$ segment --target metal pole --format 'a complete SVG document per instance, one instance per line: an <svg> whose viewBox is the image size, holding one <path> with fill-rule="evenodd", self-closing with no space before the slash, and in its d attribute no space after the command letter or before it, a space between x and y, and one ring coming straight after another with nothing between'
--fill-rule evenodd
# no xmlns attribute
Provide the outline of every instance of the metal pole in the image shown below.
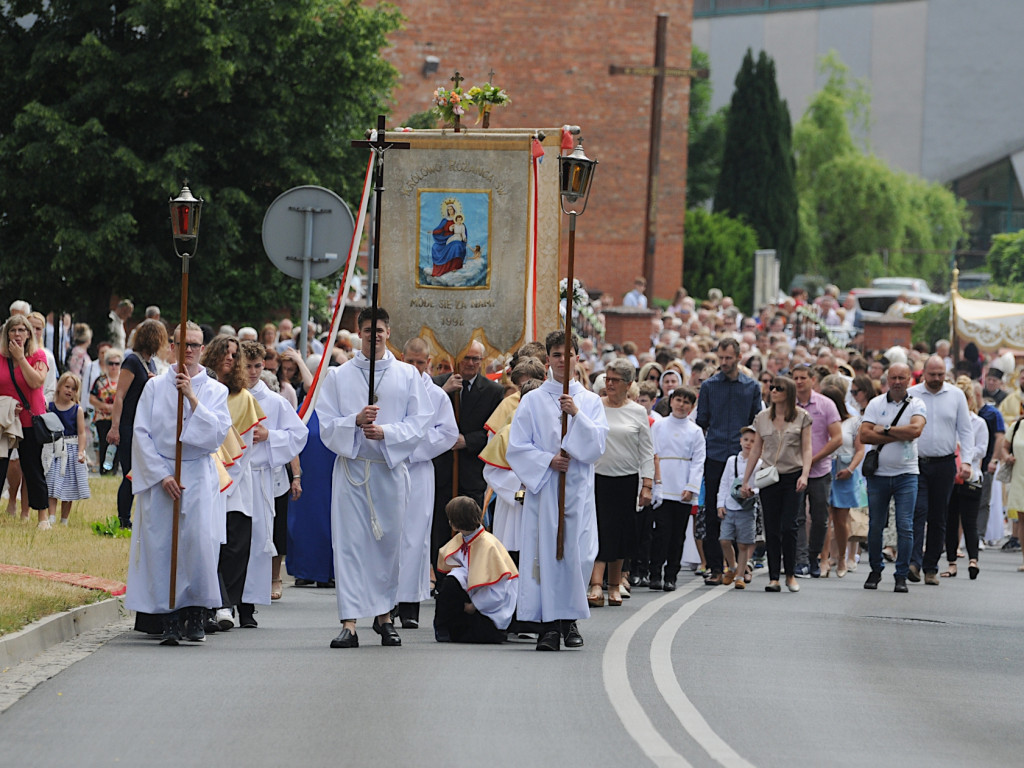
<svg viewBox="0 0 1024 768"><path fill-rule="evenodd" d="M308 355L308 333L312 252L313 232L313 221L314 213L312 209L307 209L303 212L305 228L302 267L301 305L300 314L301 329L299 336L299 345L298 350L301 360L305 361Z"/></svg>
<svg viewBox="0 0 1024 768"><path fill-rule="evenodd" d="M668 15L662 13L657 16L655 57L655 73L653 80L648 169L648 176L644 232L645 236L644 257L643 265L648 298L653 300L655 285L655 264L659 170L662 110L665 76L664 71L665 65Z"/></svg>
<svg viewBox="0 0 1024 768"><path fill-rule="evenodd" d="M374 404L376 348L377 317L379 294L379 247L381 232L382 195L384 190L383 155L379 151L376 160L377 164L375 180L374 244L371 262L371 330L370 345L369 378L368 384L369 392L368 404ZM385 137L384 124L384 116L378 118L377 141L382 143Z"/></svg>
<svg viewBox="0 0 1024 768"><path fill-rule="evenodd" d="M185 371L185 355L187 334L188 304L189 254L182 254L180 329L178 341L178 372ZM169 589L169 608L172 612L176 606L176 579L180 517L180 496L173 501L171 555ZM182 443L181 436L183 427L184 405L184 395L179 389L177 403L175 466L174 476L177 486L181 486Z"/></svg>

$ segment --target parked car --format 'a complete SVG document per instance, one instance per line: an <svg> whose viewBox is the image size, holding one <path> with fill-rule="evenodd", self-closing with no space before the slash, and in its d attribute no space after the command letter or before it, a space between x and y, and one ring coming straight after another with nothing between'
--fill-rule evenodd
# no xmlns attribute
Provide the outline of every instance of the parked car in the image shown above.
<svg viewBox="0 0 1024 768"><path fill-rule="evenodd" d="M888 289L900 291L911 291L919 293L928 293L930 290L928 284L924 279L911 277L882 277L873 279L871 283L871 288L884 289Z"/></svg>
<svg viewBox="0 0 1024 768"><path fill-rule="evenodd" d="M879 319L900 296L906 296L909 304L904 314L912 314L928 304L941 303L948 300L948 296L925 291L921 292L902 289L875 288L853 288L849 293L855 297L862 319Z"/></svg>
<svg viewBox="0 0 1024 768"><path fill-rule="evenodd" d="M992 274L985 272L966 272L960 274L958 278L958 290L961 292L972 289L982 287L988 284L992 281Z"/></svg>

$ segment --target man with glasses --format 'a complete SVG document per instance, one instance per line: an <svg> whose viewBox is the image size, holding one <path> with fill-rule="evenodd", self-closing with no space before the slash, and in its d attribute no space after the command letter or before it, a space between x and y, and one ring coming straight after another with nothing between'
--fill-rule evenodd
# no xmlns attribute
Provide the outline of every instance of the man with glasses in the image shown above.
<svg viewBox="0 0 1024 768"><path fill-rule="evenodd" d="M221 595L218 574L218 547L212 536L214 514L222 507L218 497L219 477L212 457L226 438L232 423L227 404L227 388L206 374L199 362L204 347L200 327L190 321L184 330L185 347L184 370L178 371L176 363L167 373L146 382L134 417L133 440L132 489L138 500L127 579L126 608L145 614L160 614L162 621L162 645L177 645L183 636L192 641L204 640L205 609L221 605ZM172 510L175 500L180 500L175 604L172 611L169 601ZM179 393L185 398L181 433L182 455L180 479L175 477L176 421ZM173 335L176 343L182 342L180 325ZM183 616L188 628L181 627Z"/></svg>
<svg viewBox="0 0 1024 768"><path fill-rule="evenodd" d="M456 372L434 377L434 383L443 389L451 401L458 426L459 435L453 448L433 458L435 489L433 520L431 532L431 563L436 561L438 551L450 540L452 535L445 510L447 503L453 498L463 495L472 497L482 509L486 483L483 478L483 462L477 457L488 441L485 423L503 399L503 388L481 373L485 350L480 341L472 340L457 363ZM458 457L458 487L454 488L453 463L457 451Z"/></svg>

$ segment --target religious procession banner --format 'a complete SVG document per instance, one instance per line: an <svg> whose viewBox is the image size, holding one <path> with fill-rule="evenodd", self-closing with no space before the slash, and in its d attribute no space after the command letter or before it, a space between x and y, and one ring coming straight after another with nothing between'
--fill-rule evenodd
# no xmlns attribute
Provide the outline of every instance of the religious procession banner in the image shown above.
<svg viewBox="0 0 1024 768"><path fill-rule="evenodd" d="M1024 304L962 298L955 290L952 294L954 331L960 341L972 341L980 348L987 351L993 351L1005 347L1019 350L1024 348Z"/></svg>
<svg viewBox="0 0 1024 768"><path fill-rule="evenodd" d="M558 162L561 129L545 129L539 142L537 129L472 131L429 130L387 134L397 141L408 141L411 149L386 153L380 252L380 303L391 315L392 349L399 352L408 339L419 336L427 340L436 364L445 359L453 362L474 339L484 344L487 359L507 354L523 343L557 328L560 221Z"/></svg>

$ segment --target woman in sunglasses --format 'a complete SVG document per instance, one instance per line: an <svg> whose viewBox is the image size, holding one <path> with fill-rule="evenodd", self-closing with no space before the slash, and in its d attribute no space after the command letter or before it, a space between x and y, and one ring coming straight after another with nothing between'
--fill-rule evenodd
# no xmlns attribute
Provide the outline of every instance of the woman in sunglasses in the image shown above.
<svg viewBox="0 0 1024 768"><path fill-rule="evenodd" d="M781 592L780 571L784 559L787 587L792 593L800 590L795 574L797 537L812 459L811 434L811 416L796 404L796 388L793 379L778 375L770 386L770 406L754 419L755 441L748 459L742 489L744 496L752 495L751 476L759 458L763 463L762 470L773 466L777 471L777 481L760 485L760 495L763 512L770 583L764 589L769 592Z"/></svg>

